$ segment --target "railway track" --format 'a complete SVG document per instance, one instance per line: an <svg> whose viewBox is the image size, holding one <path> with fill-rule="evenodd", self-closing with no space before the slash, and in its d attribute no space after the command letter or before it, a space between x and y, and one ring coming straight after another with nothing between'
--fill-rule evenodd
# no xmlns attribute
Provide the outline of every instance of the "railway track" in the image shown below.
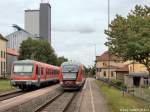
<svg viewBox="0 0 150 112"><path fill-rule="evenodd" d="M34 112L65 112L74 98L76 96L77 92L62 92L62 93L56 96L46 104L36 111Z"/></svg>
<svg viewBox="0 0 150 112"><path fill-rule="evenodd" d="M27 91L23 91L19 90L21 91L16 91L4 94L0 95L0 101L6 100L20 95L27 93Z"/></svg>

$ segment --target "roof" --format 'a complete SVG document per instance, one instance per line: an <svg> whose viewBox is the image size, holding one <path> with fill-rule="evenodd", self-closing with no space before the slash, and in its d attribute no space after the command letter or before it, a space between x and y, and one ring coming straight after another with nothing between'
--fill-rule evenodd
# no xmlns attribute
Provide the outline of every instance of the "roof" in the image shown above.
<svg viewBox="0 0 150 112"><path fill-rule="evenodd" d="M28 59L24 60L19 60L14 62L14 64L23 64L21 63L30 64L35 63L45 65L51 67L55 69L59 69L59 67L57 66L52 65L45 63L33 60L29 60Z"/></svg>
<svg viewBox="0 0 150 112"><path fill-rule="evenodd" d="M39 12L41 10L32 9L28 9L24 11L27 12L33 12L38 11Z"/></svg>
<svg viewBox="0 0 150 112"><path fill-rule="evenodd" d="M7 41L9 41L7 39L2 36L2 34L0 34L0 39Z"/></svg>
<svg viewBox="0 0 150 112"><path fill-rule="evenodd" d="M15 49L7 48L7 54L9 54L15 56L19 56L19 54Z"/></svg>
<svg viewBox="0 0 150 112"><path fill-rule="evenodd" d="M143 73L145 72L141 73L143 72L139 73L128 73L130 74L126 76L135 77L148 77L150 75L147 73Z"/></svg>
<svg viewBox="0 0 150 112"><path fill-rule="evenodd" d="M69 61L62 63L62 66L67 65L75 65L80 66L82 64L80 62L74 61L70 60L72 61Z"/></svg>
<svg viewBox="0 0 150 112"><path fill-rule="evenodd" d="M116 72L129 72L129 70L128 65L124 65L123 67L118 67L120 68L116 69Z"/></svg>
<svg viewBox="0 0 150 112"><path fill-rule="evenodd" d="M118 66L115 66L112 65L108 66L100 67L103 69L118 69Z"/></svg>
<svg viewBox="0 0 150 112"><path fill-rule="evenodd" d="M108 60L112 61L119 60L117 61L122 61L123 59L119 57L114 54L110 53L109 51L105 51L104 53L99 56L96 56L96 60L99 61L110 61Z"/></svg>

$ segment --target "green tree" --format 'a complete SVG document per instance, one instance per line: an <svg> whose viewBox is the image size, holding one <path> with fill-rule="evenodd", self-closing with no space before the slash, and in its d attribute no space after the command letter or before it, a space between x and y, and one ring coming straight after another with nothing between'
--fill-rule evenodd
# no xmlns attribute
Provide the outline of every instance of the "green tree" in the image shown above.
<svg viewBox="0 0 150 112"><path fill-rule="evenodd" d="M57 63L58 67L59 66L64 62L68 61L68 59L63 56L59 57L58 56Z"/></svg>
<svg viewBox="0 0 150 112"><path fill-rule="evenodd" d="M21 60L26 59L30 59L39 61L50 64L56 65L57 63L57 56L54 51L53 49L47 41L41 40L35 40L31 38L26 39L28 40L23 41L20 47L20 51L19 52L20 54L19 59Z"/></svg>
<svg viewBox="0 0 150 112"><path fill-rule="evenodd" d="M147 69L149 72L150 74L150 7L146 6L136 5L134 10L131 10L127 17L123 17L120 15L116 15L116 17L111 23L109 26L110 30L105 30L105 34L109 36L107 39L109 40L104 44L107 46L108 46L110 51L120 56L126 60L133 60L143 64L147 67Z"/></svg>

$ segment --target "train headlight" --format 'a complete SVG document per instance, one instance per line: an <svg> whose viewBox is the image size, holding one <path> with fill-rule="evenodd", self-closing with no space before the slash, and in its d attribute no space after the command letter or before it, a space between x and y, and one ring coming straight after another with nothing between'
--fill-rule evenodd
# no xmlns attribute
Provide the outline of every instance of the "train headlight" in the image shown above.
<svg viewBox="0 0 150 112"><path fill-rule="evenodd" d="M14 85L15 85L15 81L11 80L11 84Z"/></svg>
<svg viewBox="0 0 150 112"><path fill-rule="evenodd" d="M63 83L64 82L60 82L61 86Z"/></svg>
<svg viewBox="0 0 150 112"><path fill-rule="evenodd" d="M78 85L82 82L76 82L77 86Z"/></svg>

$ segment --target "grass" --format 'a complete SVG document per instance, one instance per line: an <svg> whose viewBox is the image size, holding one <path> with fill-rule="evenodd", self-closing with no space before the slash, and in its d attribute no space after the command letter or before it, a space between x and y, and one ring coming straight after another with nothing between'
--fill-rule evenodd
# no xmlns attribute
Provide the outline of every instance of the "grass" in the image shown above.
<svg viewBox="0 0 150 112"><path fill-rule="evenodd" d="M13 90L15 89L11 87L10 82L9 80L5 79L0 79L0 94L2 92L11 91L9 90Z"/></svg>
<svg viewBox="0 0 150 112"><path fill-rule="evenodd" d="M109 109L110 112L133 112L134 109L134 112L143 112L142 109L146 109L145 110L144 112L150 112L150 107L148 107L148 103L143 100L137 98L128 94L126 94L123 96L122 92L119 90L113 87L109 87L108 84L102 82L98 80L96 80L96 82L100 88L100 89L104 95L104 96L107 101L107 102Z"/></svg>

